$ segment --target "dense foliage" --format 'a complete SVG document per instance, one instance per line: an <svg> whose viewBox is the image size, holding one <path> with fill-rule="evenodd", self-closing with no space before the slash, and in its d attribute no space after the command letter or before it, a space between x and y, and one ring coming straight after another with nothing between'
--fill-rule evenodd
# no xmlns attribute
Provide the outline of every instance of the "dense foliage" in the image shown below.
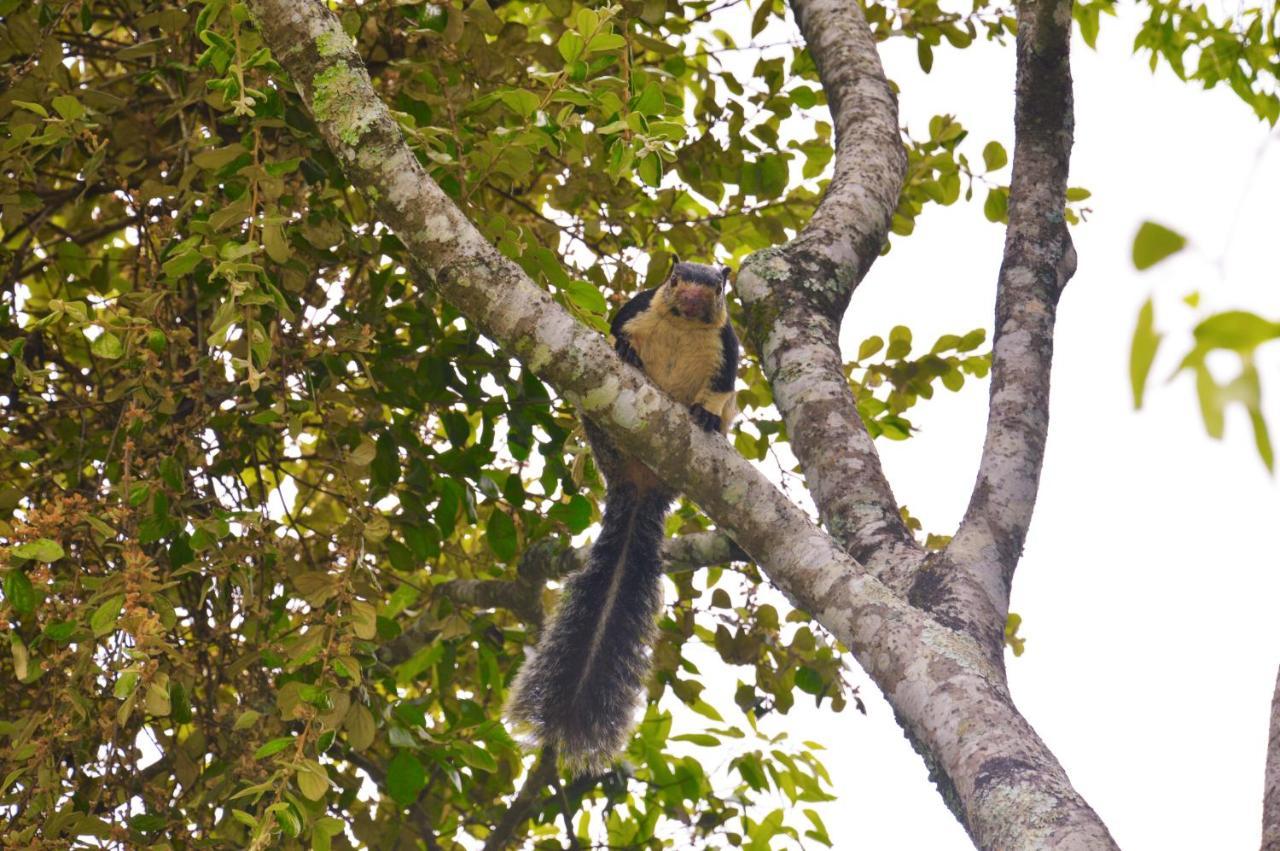
<svg viewBox="0 0 1280 851"><path fill-rule="evenodd" d="M833 641L769 592L749 563L673 572L646 717L613 773L520 790L535 757L522 751L499 720L504 694L569 558L597 518L601 490L571 408L407 273L403 245L370 218L362 189L348 184L238 2L0 0L0 263L0 566L7 653L0 654L0 838L7 847L471 847L482 842L560 847L564 820L584 839L621 847L831 844L813 804L831 796L815 744L758 732L755 721L808 699L838 711L856 699ZM832 149L817 72L773 0L425 4L402 0L342 6L342 20L424 164L492 240L585 322L602 329L612 305L661 278L674 256L731 262L788 237L813 211ZM869 429L888 440L911 436L910 407L987 372L983 331L947 336L921 351L901 325L863 343L847 371ZM906 237L923 206L980 194L988 219L1004 220L1008 157L998 139L974 151L955 117L903 132L911 166L893 232ZM913 38L927 70L943 47L1008 37L1010 12L981 2L964 15L906 2L868 8L878 38ZM788 467L784 431L760 371L748 357L738 378L743 419L730 437L744 455ZM733 666L733 694L706 693L707 664ZM669 522L674 536L704 530L707 521L685 504ZM750 19L754 48L722 29L725 19Z"/></svg>

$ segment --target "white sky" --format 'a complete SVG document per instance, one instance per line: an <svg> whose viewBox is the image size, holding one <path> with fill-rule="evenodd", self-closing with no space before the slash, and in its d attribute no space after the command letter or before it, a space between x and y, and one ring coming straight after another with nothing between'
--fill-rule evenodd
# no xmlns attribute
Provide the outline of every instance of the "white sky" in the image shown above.
<svg viewBox="0 0 1280 851"><path fill-rule="evenodd" d="M1071 183L1092 189L1090 221L1073 232L1081 262L1060 307L1048 450L1036 514L1014 589L1013 608L1024 617L1025 655L1008 660L1013 697L1126 849L1257 848L1269 703L1280 657L1280 565L1274 541L1280 494L1257 457L1243 412L1228 414L1226 441L1214 443L1203 431L1189 378L1163 384L1187 346L1192 315L1178 300L1195 289L1213 309L1241 307L1280 317L1274 245L1278 203L1264 188L1280 185L1280 146L1273 144L1251 174L1268 134L1243 103L1224 90L1205 92L1162 71L1153 76L1130 50L1137 17L1123 12L1120 21L1105 19L1096 54L1075 38L1076 139ZM934 790L873 685L856 670L871 716L795 710L781 725L824 742L839 801L820 808L838 848L963 849L971 845ZM982 218L980 191L974 204L928 208L913 234L877 263L854 297L841 337L847 354L866 336L904 322L926 346L939 334L990 325L1004 230ZM987 386L941 395L910 413L923 433L904 444L878 444L895 493L931 531L950 534L964 509L982 445ZM970 159L993 137L1012 150L1013 60L1011 48L941 49L931 76L920 73L912 45L895 43L883 48L887 72L900 85L902 118L920 136L933 114L956 113L970 131ZM1127 374L1129 337L1140 305L1151 292L1157 295L1157 322L1171 332L1156 365L1145 411L1132 411ZM1145 218L1154 218L1192 237L1194 250L1145 274L1134 271L1129 258L1132 235ZM1280 360L1274 346L1260 360L1271 424L1280 429ZM1234 236L1224 265L1216 265L1234 221Z"/></svg>

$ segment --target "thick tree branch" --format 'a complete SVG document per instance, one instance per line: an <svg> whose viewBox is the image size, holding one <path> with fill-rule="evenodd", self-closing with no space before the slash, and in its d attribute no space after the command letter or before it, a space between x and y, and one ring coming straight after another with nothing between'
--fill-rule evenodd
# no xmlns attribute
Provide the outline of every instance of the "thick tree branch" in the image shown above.
<svg viewBox="0 0 1280 851"><path fill-rule="evenodd" d="M843 367L839 343L840 320L852 292L880 252L905 176L906 158L900 139L895 96L883 74L873 39L859 5L851 0L793 0L792 4L826 92L836 130L835 172L819 207L806 227L787 246L758 252L745 261L736 286L748 310L748 338L761 354L762 363L824 525L846 550L892 587L904 594L913 568L923 556L902 520L871 438L860 418Z"/></svg>
<svg viewBox="0 0 1280 851"><path fill-rule="evenodd" d="M1280 851L1280 670L1277 671L1277 680L1272 702L1264 784L1262 851Z"/></svg>
<svg viewBox="0 0 1280 851"><path fill-rule="evenodd" d="M373 89L350 41L333 15L321 3L292 0L250 0L266 42L291 77L353 185L366 188L377 214L415 254L420 274L487 335L512 352L608 433L621 451L650 463L659 477L684 492L753 557L784 594L841 639L884 692L904 726L927 749L955 792L971 835L980 847L994 849L1114 848L1104 825L1071 787L1060 765L1010 702L1001 672L971 638L939 625L870 575L720 437L696 428L686 410L661 393L639 371L621 363L601 336L579 323L484 238L423 170Z"/></svg>
<svg viewBox="0 0 1280 851"><path fill-rule="evenodd" d="M1018 9L1017 71L1013 171L1004 255L998 281L992 375L987 432L978 475L967 512L949 546L921 569L911 599L937 615L943 622L974 634L997 662L1003 655L1003 634L1012 579L1030 523L1044 455L1049 413L1050 372L1056 304L1075 268L1076 257L1063 212L1073 134L1073 109L1069 54L1072 0L1019 0Z"/></svg>

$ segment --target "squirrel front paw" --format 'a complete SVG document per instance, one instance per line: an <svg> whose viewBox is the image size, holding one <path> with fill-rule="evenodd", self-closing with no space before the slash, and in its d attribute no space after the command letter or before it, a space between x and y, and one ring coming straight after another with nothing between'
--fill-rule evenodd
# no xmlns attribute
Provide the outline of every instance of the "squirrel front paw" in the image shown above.
<svg viewBox="0 0 1280 851"><path fill-rule="evenodd" d="M711 413L700 404L695 404L690 407L690 412L694 421L705 430L709 432L717 432L721 431L722 421L720 417Z"/></svg>
<svg viewBox="0 0 1280 851"><path fill-rule="evenodd" d="M643 370L644 366L640 357L634 348L626 338L618 338L616 342L615 349L620 358L625 362Z"/></svg>

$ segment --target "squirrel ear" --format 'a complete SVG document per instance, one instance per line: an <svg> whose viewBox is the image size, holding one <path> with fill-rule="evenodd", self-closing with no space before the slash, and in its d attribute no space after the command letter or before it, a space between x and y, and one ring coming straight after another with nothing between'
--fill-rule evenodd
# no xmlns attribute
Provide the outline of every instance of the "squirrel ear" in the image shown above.
<svg viewBox="0 0 1280 851"><path fill-rule="evenodd" d="M732 270L729 266L725 266L721 268L722 278L722 287L728 283Z"/></svg>

